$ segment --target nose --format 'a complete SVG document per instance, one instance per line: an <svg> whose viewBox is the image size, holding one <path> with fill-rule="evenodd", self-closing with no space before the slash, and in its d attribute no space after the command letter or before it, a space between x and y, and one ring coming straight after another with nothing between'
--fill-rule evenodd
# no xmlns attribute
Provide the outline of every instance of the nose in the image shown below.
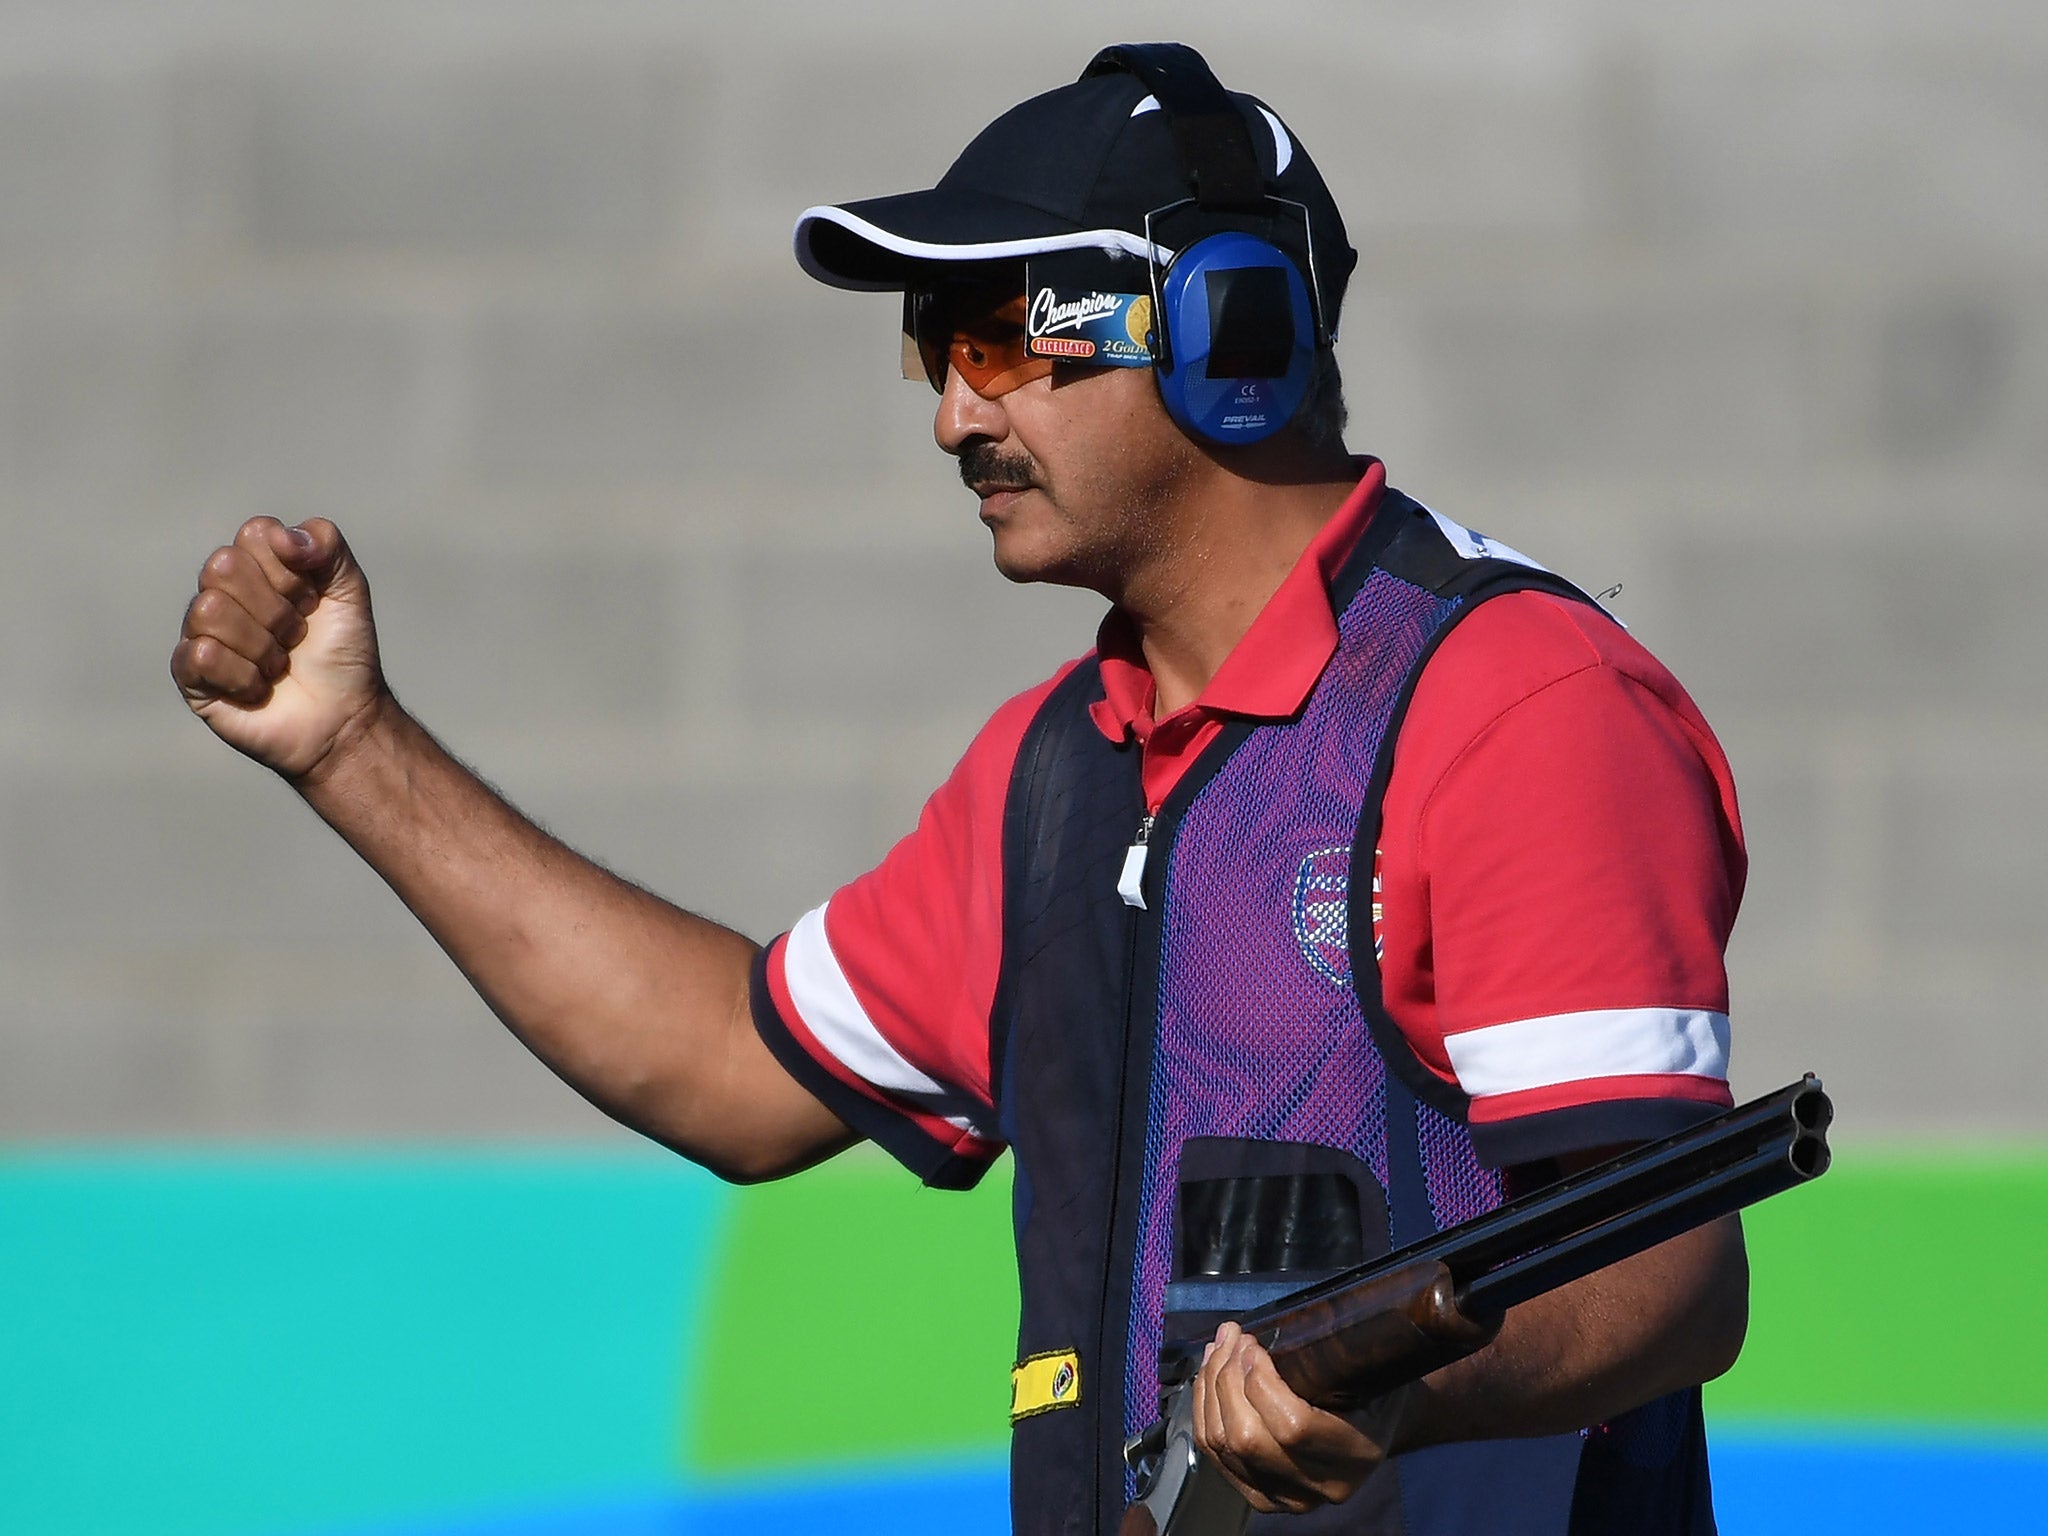
<svg viewBox="0 0 2048 1536"><path fill-rule="evenodd" d="M1009 435L1007 418L1000 401L986 398L970 388L957 368L949 367L935 417L934 434L938 447L956 457L969 440L980 438L1002 443Z"/></svg>

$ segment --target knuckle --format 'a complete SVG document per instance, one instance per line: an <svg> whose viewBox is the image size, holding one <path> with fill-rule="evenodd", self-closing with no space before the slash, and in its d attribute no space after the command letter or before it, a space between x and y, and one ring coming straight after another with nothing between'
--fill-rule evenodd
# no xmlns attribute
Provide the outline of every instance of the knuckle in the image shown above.
<svg viewBox="0 0 2048 1536"><path fill-rule="evenodd" d="M1292 1404L1277 1404L1266 1409L1266 1417L1275 1439L1284 1444L1298 1444L1307 1439L1311 1425L1308 1416Z"/></svg>
<svg viewBox="0 0 2048 1536"><path fill-rule="evenodd" d="M260 514L246 519L238 530L236 536L236 543L259 541L266 538L269 530L273 527L282 526L276 517L265 514Z"/></svg>
<svg viewBox="0 0 2048 1536"><path fill-rule="evenodd" d="M217 691L220 682L218 661L219 643L208 636L183 641L173 653L172 670L180 685Z"/></svg>
<svg viewBox="0 0 2048 1536"><path fill-rule="evenodd" d="M226 593L217 588L207 588L197 594L188 607L188 621L189 625L216 626L224 621L236 605Z"/></svg>
<svg viewBox="0 0 2048 1536"><path fill-rule="evenodd" d="M245 558L235 546L224 546L215 550L202 565L201 574L202 582L224 582L233 580L242 568Z"/></svg>

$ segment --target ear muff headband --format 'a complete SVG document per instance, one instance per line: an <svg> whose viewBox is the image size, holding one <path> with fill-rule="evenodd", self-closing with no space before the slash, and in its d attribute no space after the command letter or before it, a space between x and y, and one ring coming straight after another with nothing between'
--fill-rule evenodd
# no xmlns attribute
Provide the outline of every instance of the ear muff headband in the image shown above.
<svg viewBox="0 0 2048 1536"><path fill-rule="evenodd" d="M1307 208L1268 194L1244 116L1197 52L1181 44L1125 44L1099 52L1082 77L1118 72L1131 73L1155 95L1172 134L1192 196L1146 215L1147 244L1157 252L1153 223L1186 214L1209 226L1293 214L1301 223L1309 265L1307 281L1294 260L1273 243L1239 229L1210 234L1185 247L1163 274L1153 262L1155 373L1167 411L1186 432L1225 446L1255 443L1284 430L1307 396L1319 347L1327 344L1319 293L1312 291L1316 262Z"/></svg>
<svg viewBox="0 0 2048 1536"><path fill-rule="evenodd" d="M1198 52L1180 43L1115 45L1098 53L1080 78L1120 72L1134 75L1157 98L1175 142L1184 174L1195 200L1205 209L1256 211L1265 200L1265 185L1247 127L1234 102Z"/></svg>

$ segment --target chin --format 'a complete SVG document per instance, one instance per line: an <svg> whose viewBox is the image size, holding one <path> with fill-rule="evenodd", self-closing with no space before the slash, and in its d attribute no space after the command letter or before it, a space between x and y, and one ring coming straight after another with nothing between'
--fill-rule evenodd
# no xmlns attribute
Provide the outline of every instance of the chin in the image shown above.
<svg viewBox="0 0 2048 1536"><path fill-rule="evenodd" d="M1000 574L1013 583L1029 584L1060 580L1054 572L1056 567L1043 560L1031 558L1018 551L1006 549L1002 540L997 538L993 552L993 563Z"/></svg>
<svg viewBox="0 0 2048 1536"><path fill-rule="evenodd" d="M1100 590L1100 584L1092 578L1086 566L1069 550L1032 549L1006 540L999 534L994 542L993 559L998 572L1011 582L1021 584L1048 584Z"/></svg>

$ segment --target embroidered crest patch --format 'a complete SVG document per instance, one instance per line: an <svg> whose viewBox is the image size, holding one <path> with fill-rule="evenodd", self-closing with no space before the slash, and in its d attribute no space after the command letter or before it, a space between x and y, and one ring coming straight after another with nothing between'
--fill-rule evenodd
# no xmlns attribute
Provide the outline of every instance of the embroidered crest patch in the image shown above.
<svg viewBox="0 0 2048 1536"><path fill-rule="evenodd" d="M1348 987L1352 981L1348 942L1348 884L1351 847L1346 845L1315 850L1303 859L1296 878L1292 904L1293 930L1305 959L1318 974L1338 986Z"/></svg>

